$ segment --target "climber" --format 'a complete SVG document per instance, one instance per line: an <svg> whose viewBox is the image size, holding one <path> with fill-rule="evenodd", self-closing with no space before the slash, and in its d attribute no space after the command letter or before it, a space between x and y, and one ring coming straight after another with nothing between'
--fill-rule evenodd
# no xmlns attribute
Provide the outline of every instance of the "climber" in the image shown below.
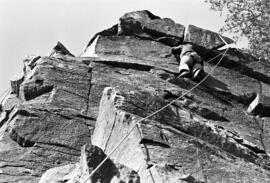
<svg viewBox="0 0 270 183"><path fill-rule="evenodd" d="M175 55L178 60L180 56L179 70L179 74L178 77L181 78L190 78L195 81L196 81L200 80L201 76L202 78L204 73L203 68L203 62L201 57L195 50L194 52L194 47L192 43L185 43L185 44L174 47L171 49L171 53Z"/></svg>

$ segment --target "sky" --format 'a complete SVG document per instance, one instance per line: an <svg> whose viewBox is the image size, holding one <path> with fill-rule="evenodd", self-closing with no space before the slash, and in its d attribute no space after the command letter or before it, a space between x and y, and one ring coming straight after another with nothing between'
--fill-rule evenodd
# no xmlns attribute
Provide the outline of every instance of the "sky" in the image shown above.
<svg viewBox="0 0 270 183"><path fill-rule="evenodd" d="M28 55L39 55L44 56L48 54L55 44L59 41L64 44L71 53L78 55L81 53L88 42L95 33L108 28L117 23L119 19L124 13L137 10L142 10L146 9L159 16L172 18L176 22L184 25L191 24L214 31L218 31L224 24L224 17L220 17L218 12L210 11L209 5L202 0L0 0L0 96L10 85L10 79L23 69L23 59Z"/></svg>

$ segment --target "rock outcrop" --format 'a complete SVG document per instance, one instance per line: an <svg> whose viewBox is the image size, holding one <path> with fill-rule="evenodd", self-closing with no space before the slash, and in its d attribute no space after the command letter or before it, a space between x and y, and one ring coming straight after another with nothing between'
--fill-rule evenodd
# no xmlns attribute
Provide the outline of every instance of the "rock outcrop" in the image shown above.
<svg viewBox="0 0 270 183"><path fill-rule="evenodd" d="M81 182L87 182L85 183L94 182L102 182L106 183L110 182L115 183L119 182L136 183L140 182L140 178L137 172L119 164L115 164L109 159L107 160L91 179L88 179L89 175L89 172L93 170L106 156L103 151L99 148L89 144L87 144L82 147L80 160L78 163L57 167L50 169L44 173L39 182L40 183L64 182L68 183Z"/></svg>
<svg viewBox="0 0 270 183"><path fill-rule="evenodd" d="M49 56L29 56L24 61L23 73L11 79L11 93L2 101L0 117L0 182L38 182L42 183L51 182L59 183L92 182L114 183L118 182L135 183L187 182L191 183L216 182L251 182L266 183L270 181L270 160L269 156L270 142L270 114L269 110L270 84L270 64L258 62L256 58L235 49L230 48L218 66L222 51L215 50L224 45L223 39L229 43L233 42L230 38L220 37L217 33L190 25L186 27L167 18L161 18L147 11L125 13L113 27L98 33L92 38L82 54L77 58L60 43L55 46ZM171 47L184 42L194 42L205 61L205 72L211 74L200 85L194 88L197 83L187 79L177 79L178 59L170 53ZM127 137L111 155L102 167L86 181L86 178L126 135ZM155 115L149 116L172 101L172 103ZM192 92L178 98L193 88ZM131 134L127 135L132 128Z"/></svg>

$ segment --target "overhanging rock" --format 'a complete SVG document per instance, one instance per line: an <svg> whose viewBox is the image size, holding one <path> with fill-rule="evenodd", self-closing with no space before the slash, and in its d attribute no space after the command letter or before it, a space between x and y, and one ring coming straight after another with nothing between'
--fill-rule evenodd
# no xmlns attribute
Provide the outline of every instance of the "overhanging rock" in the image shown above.
<svg viewBox="0 0 270 183"><path fill-rule="evenodd" d="M162 42L170 46L174 46L178 45L182 42L184 35L184 31L185 29L183 25L176 23L172 20L168 18L161 18L157 16L146 10L142 11L136 11L127 13L121 17L120 16L118 27L118 35L135 35L144 38L148 38Z"/></svg>
<svg viewBox="0 0 270 183"><path fill-rule="evenodd" d="M197 27L193 25L188 25L186 28L185 34L184 37L184 42L189 42L193 43L198 46L206 53L210 51L211 50L219 48L225 45L226 44L230 44L234 42L233 40L224 36L222 36L215 32ZM223 42L225 41L226 43Z"/></svg>

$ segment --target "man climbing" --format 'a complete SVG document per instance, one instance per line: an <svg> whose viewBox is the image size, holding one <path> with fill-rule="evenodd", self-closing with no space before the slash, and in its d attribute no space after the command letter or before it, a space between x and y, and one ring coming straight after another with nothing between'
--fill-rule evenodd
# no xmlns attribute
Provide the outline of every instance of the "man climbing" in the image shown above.
<svg viewBox="0 0 270 183"><path fill-rule="evenodd" d="M204 73L203 68L203 63L202 59L194 49L194 47L192 43L185 43L185 44L174 47L171 50L172 54L174 54L178 60L180 54L179 73L179 78L190 78L195 81L198 81L202 78Z"/></svg>

